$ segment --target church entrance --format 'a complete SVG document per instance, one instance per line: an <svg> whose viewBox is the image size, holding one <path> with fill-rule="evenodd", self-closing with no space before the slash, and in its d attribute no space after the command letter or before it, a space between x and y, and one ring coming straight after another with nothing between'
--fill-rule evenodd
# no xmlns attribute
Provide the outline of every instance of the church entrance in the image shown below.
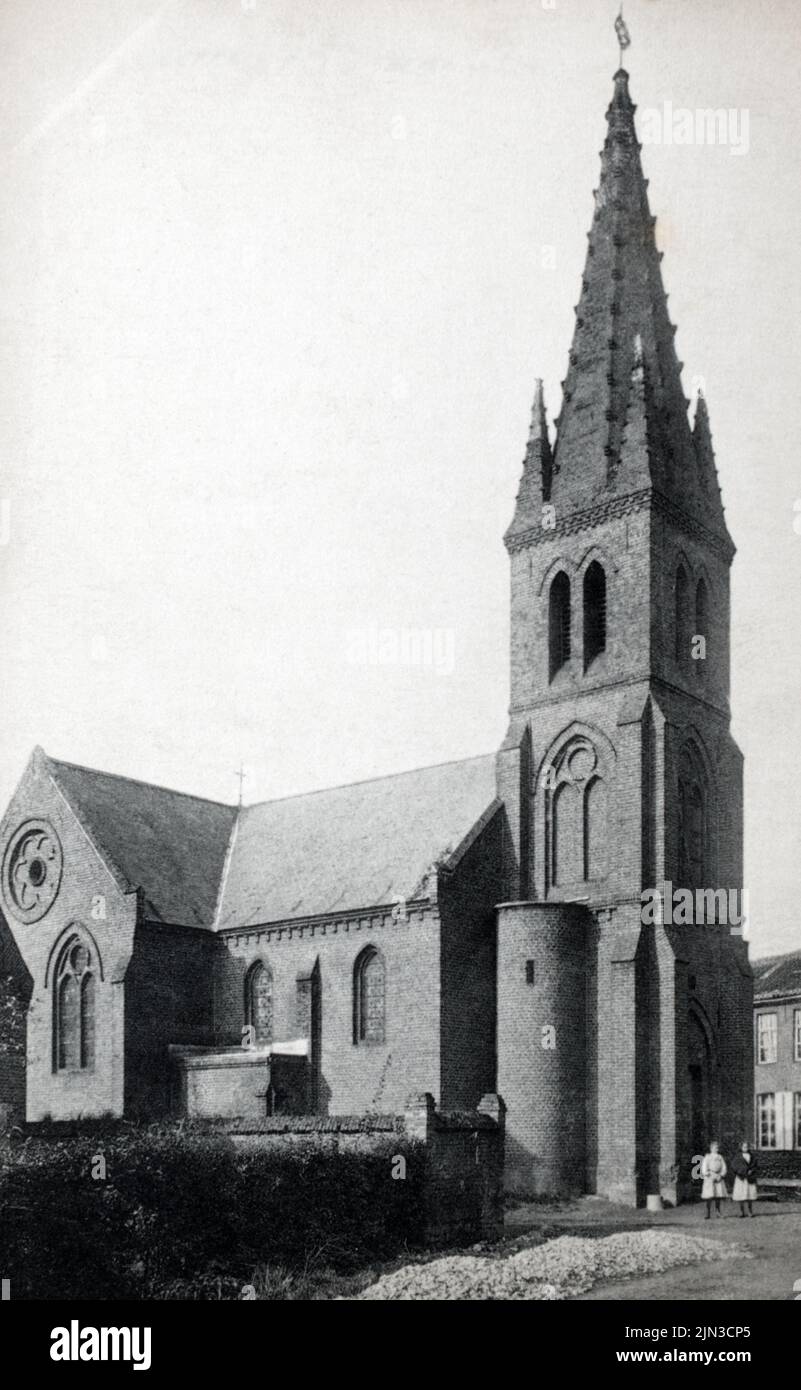
<svg viewBox="0 0 801 1390"><path fill-rule="evenodd" d="M714 1066L711 1046L706 1027L695 1011L691 1010L689 1018L688 1037L689 1123L689 1142L691 1146L690 1158L705 1154L711 1138L717 1137L717 1112L714 1093Z"/></svg>
<svg viewBox="0 0 801 1390"><path fill-rule="evenodd" d="M689 1066L690 1088L690 1139L693 1155L703 1154L707 1149L706 1134L708 1126L704 1096L704 1081L702 1069L699 1065L694 1064Z"/></svg>

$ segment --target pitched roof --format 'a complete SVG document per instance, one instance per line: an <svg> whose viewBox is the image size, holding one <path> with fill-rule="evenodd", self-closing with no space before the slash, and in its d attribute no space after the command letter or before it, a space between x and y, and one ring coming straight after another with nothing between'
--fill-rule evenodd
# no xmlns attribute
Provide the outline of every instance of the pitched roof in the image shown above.
<svg viewBox="0 0 801 1390"><path fill-rule="evenodd" d="M488 755L256 805L241 811L234 836L216 925L223 928L306 917L411 899L426 894L425 880L435 861L455 854L485 815L495 807L495 757Z"/></svg>
<svg viewBox="0 0 801 1390"><path fill-rule="evenodd" d="M754 994L756 999L777 998L782 996L796 994L801 995L801 950L753 961L752 966L754 978Z"/></svg>
<svg viewBox="0 0 801 1390"><path fill-rule="evenodd" d="M218 889L237 808L118 776L47 758L51 774L100 851L130 889L141 888L145 892L148 916L170 923L206 927L213 925Z"/></svg>
<svg viewBox="0 0 801 1390"><path fill-rule="evenodd" d="M147 915L163 922L206 927L237 927L388 904L426 894L426 879L435 861L452 861L496 806L495 755L487 755L239 808L48 758L47 768L103 856L127 888L144 890Z"/></svg>

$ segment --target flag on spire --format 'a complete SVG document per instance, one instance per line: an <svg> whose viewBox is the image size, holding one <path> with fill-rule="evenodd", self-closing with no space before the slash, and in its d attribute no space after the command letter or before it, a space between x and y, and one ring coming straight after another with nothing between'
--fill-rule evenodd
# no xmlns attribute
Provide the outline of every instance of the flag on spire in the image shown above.
<svg viewBox="0 0 801 1390"><path fill-rule="evenodd" d="M621 6L620 11L615 21L615 28L621 53L621 63L623 50L630 46L631 40L627 26L624 20Z"/></svg>

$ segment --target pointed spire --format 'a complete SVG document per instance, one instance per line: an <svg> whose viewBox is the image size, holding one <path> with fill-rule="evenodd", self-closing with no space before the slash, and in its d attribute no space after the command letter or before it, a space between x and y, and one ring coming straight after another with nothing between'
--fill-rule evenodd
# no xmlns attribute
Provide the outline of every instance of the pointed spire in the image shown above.
<svg viewBox="0 0 801 1390"><path fill-rule="evenodd" d="M615 73L612 97L606 114L607 134L601 154L601 170L574 333L555 448L554 500L571 510L591 504L616 481L619 488L627 471L620 468L620 453L631 388L632 343L637 335L643 363L647 365L652 398L651 413L666 416L661 433L668 435L678 477L685 465L689 473L693 465L689 427L656 244L634 120L635 106L630 94L628 73L622 67Z"/></svg>
<svg viewBox="0 0 801 1390"><path fill-rule="evenodd" d="M528 442L513 519L506 536L511 536L541 524L543 504L550 500L553 475L553 458L549 436L542 379L535 380L535 391Z"/></svg>
<svg viewBox="0 0 801 1390"><path fill-rule="evenodd" d="M708 493L719 489L716 464L707 405L703 390L699 388L697 395L692 435L700 482L703 490Z"/></svg>

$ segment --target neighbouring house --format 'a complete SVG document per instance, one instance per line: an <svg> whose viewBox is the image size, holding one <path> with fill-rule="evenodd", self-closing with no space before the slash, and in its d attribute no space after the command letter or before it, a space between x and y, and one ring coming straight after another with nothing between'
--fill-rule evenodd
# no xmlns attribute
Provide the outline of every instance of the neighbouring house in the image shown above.
<svg viewBox="0 0 801 1390"><path fill-rule="evenodd" d="M764 1150L768 1172L777 1176L801 1178L801 950L754 961L754 1137L760 1150Z"/></svg>

